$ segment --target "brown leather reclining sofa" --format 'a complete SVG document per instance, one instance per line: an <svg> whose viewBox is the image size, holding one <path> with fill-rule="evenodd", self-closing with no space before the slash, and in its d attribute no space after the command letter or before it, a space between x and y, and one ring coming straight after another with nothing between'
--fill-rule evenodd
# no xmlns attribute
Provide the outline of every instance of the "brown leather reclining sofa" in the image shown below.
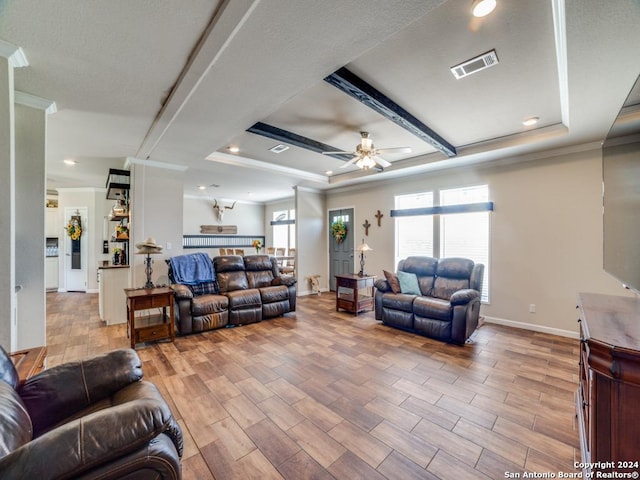
<svg viewBox="0 0 640 480"><path fill-rule="evenodd" d="M181 334L201 332L218 328L253 323L295 311L296 305L296 291L295 278L281 275L275 257L264 255L255 255L241 256L230 255L214 257L213 262L216 280L208 285L186 285L174 283L171 286L175 293L177 331ZM168 277L174 282L171 270Z"/></svg>
<svg viewBox="0 0 640 480"><path fill-rule="evenodd" d="M385 278L378 279L375 283L375 318L387 325L406 330L439 340L463 345L478 325L484 266L464 258L445 258L441 259L419 256L411 256L398 262L397 271L415 275L418 290L410 293L402 292L397 284L393 285ZM386 277L390 272L384 272Z"/></svg>
<svg viewBox="0 0 640 480"><path fill-rule="evenodd" d="M182 433L160 393L152 383L142 381L141 362L135 351L128 349L117 350L85 361L62 364L43 371L20 384L16 370L6 352L0 346L0 477L4 480L36 479L40 480L53 479L181 479Z"/></svg>

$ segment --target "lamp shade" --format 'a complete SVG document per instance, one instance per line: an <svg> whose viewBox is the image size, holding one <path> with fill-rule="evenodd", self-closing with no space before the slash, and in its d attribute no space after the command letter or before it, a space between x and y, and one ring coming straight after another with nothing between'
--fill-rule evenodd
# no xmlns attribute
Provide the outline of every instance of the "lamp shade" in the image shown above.
<svg viewBox="0 0 640 480"><path fill-rule="evenodd" d="M358 248L357 246L356 251L360 252L364 252L373 251L373 249L367 244L363 242L362 244L358 245Z"/></svg>

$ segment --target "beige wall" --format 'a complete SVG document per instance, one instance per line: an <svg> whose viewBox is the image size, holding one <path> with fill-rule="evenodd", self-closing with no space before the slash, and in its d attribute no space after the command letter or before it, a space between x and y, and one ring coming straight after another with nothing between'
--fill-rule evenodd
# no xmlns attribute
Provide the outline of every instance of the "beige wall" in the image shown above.
<svg viewBox="0 0 640 480"><path fill-rule="evenodd" d="M310 294L309 275L321 275L320 280L327 278L328 267L326 259L319 252L328 252L327 239L327 228L325 199L324 193L297 187L295 198L296 220L296 273L298 281L297 288L300 295Z"/></svg>
<svg viewBox="0 0 640 480"><path fill-rule="evenodd" d="M353 204L356 210L357 238L363 237L374 250L367 256L367 271L381 276L383 269L394 269L394 221L389 214L394 205L394 195L429 190L485 183L489 184L491 200L496 203L491 217L490 303L482 306L482 314L492 321L567 335L575 335L577 331L575 305L577 292L588 291L623 295L627 294L616 281L602 270L601 169L601 153L598 149L584 152L501 167L469 168L359 186L351 191L329 192L327 198L327 210ZM379 208L383 214L382 226L378 227L373 216ZM364 218L372 224L368 237L364 237ZM536 304L536 314L529 313L529 304Z"/></svg>
<svg viewBox="0 0 640 480"><path fill-rule="evenodd" d="M182 254L183 204L183 173L172 169L167 169L133 163L131 170L132 179L131 202L131 224L130 259L131 287L142 287L146 282L146 277L144 261L145 255L137 254L135 245L142 242L149 237L154 238L156 243L163 246L163 253L152 256L153 263L152 267L153 271L151 279L154 284L168 284L167 267L165 261L169 257Z"/></svg>
<svg viewBox="0 0 640 480"><path fill-rule="evenodd" d="M193 197L189 196L184 198L183 219L183 229L185 235L199 235L201 225L237 225L237 235L255 235L260 236L264 235L264 205L258 204L236 203L233 209L226 209L223 222L219 223L212 207L214 203L213 197ZM219 201L220 205L231 206L233 201Z"/></svg>

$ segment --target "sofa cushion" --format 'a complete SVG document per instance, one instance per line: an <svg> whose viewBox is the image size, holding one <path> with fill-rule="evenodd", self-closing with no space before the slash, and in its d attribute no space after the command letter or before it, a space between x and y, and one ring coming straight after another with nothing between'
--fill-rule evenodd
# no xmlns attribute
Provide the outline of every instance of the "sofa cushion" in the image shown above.
<svg viewBox="0 0 640 480"><path fill-rule="evenodd" d="M236 271L218 272L218 282L219 288L221 293L225 293L238 290L245 290L249 288L248 281L244 270L240 271Z"/></svg>
<svg viewBox="0 0 640 480"><path fill-rule="evenodd" d="M220 312L226 310L229 304L229 298L223 295L209 294L207 295L203 295L196 297L192 300L192 315L195 316L207 315L207 314Z"/></svg>
<svg viewBox="0 0 640 480"><path fill-rule="evenodd" d="M0 459L25 444L32 440L32 423L24 405L19 396L13 387L3 381L0 381L0 425L2 425L2 431L0 439Z"/></svg>
<svg viewBox="0 0 640 480"><path fill-rule="evenodd" d="M263 304L281 301L289 299L289 290L287 286L281 285L279 286L272 286L261 288L259 290Z"/></svg>
<svg viewBox="0 0 640 480"><path fill-rule="evenodd" d="M383 273L393 293L401 293L401 291L398 276L397 274L384 270L383 269Z"/></svg>
<svg viewBox="0 0 640 480"><path fill-rule="evenodd" d="M382 299L382 306L390 309L403 311L406 312L413 312L413 302L416 297L415 295L402 294L384 293Z"/></svg>
<svg viewBox="0 0 640 480"><path fill-rule="evenodd" d="M238 290L227 292L226 295L229 300L229 309L233 310L256 307L261 307L262 303L261 300L260 291L256 289L248 289L246 290Z"/></svg>
<svg viewBox="0 0 640 480"><path fill-rule="evenodd" d="M421 295L420 287L419 286L417 277L415 274L402 271L398 271L398 277L400 288L401 293L405 294L416 295Z"/></svg>
<svg viewBox="0 0 640 480"><path fill-rule="evenodd" d="M449 301L452 294L459 290L469 288L469 279L459 279L443 277L437 277L435 281L431 296Z"/></svg>
<svg viewBox="0 0 640 480"><path fill-rule="evenodd" d="M249 288L259 288L269 286L271 285L274 278L271 270L261 270L257 271L246 271L246 275L248 282Z"/></svg>
<svg viewBox="0 0 640 480"><path fill-rule="evenodd" d="M452 320L452 308L449 301L437 298L429 297L420 297L416 297L413 304L413 311L417 318L417 316L442 320Z"/></svg>

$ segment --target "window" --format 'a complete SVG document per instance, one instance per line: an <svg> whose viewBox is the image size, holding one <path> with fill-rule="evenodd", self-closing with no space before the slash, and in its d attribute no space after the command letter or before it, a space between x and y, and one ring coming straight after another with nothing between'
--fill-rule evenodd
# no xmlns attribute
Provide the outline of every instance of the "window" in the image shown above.
<svg viewBox="0 0 640 480"><path fill-rule="evenodd" d="M489 302L488 293L489 289L488 278L489 256L489 211L448 214L440 215L440 257L463 257L472 259L475 263L481 263L485 266L483 282L482 302ZM440 205L461 205L488 202L489 193L487 185L445 190L440 192Z"/></svg>
<svg viewBox="0 0 640 480"><path fill-rule="evenodd" d="M425 192L395 197L395 210L424 209L426 210L411 212L410 216L395 215L396 227L396 264L401 259L411 255L422 255L440 258L449 257L462 257L469 258L485 266L483 283L482 302L488 302L489 256L490 208L471 209L467 213L463 207L459 213L448 213L446 208L440 209L439 207L489 204L489 190L487 185L475 186L443 190L436 192Z"/></svg>
<svg viewBox="0 0 640 480"><path fill-rule="evenodd" d="M283 247L288 249L295 248L295 210L291 210L277 211L273 213L272 217L273 219L272 226L273 224L273 247Z"/></svg>
<svg viewBox="0 0 640 480"><path fill-rule="evenodd" d="M412 216L410 217L400 217L396 218L396 254L395 263L397 266L398 261L409 256L416 255L420 255L433 256L433 216ZM433 206L433 192L422 193L398 196L395 199L395 209L409 209Z"/></svg>

